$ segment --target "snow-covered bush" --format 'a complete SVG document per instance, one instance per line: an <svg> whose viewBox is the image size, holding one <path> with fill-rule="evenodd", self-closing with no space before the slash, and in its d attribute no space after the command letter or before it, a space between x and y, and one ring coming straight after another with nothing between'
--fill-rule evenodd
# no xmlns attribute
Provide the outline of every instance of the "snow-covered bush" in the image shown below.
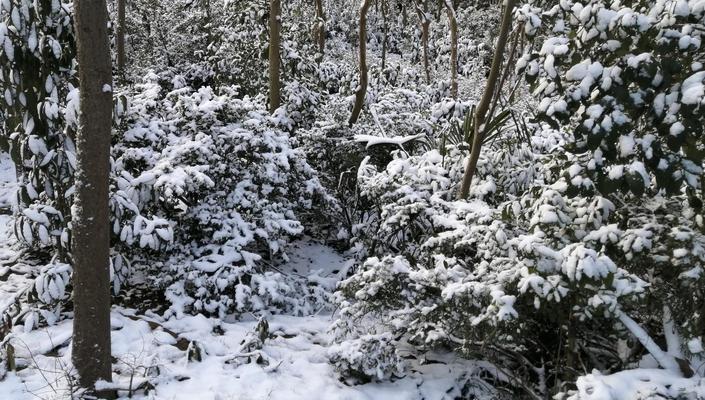
<svg viewBox="0 0 705 400"><path fill-rule="evenodd" d="M342 376L360 382L368 382L372 380L384 380L404 375L403 361L395 348L391 334L387 332L379 335L365 335L359 338L331 346L328 352L329 361L334 365L338 373Z"/></svg>
<svg viewBox="0 0 705 400"><path fill-rule="evenodd" d="M223 314L270 308L305 313L309 305L307 293L317 297L315 288L307 289L308 284L287 279L278 273L266 272L266 265L286 256L285 247L290 237L303 233L303 227L297 216L298 211L311 208L323 191L314 171L306 162L302 151L292 148L288 134L282 129L290 126L290 120L268 115L262 99L237 98L237 88L221 87L219 95L207 86L197 90L187 87L173 89L161 87L157 75L151 74L140 84L127 112L122 142L117 147L115 164L125 169L121 177L135 196L143 196L140 203L145 210L163 217L159 220L115 224L115 231L128 244L159 251L164 242L172 253L169 271L157 272L177 313L188 311ZM142 186L151 187L153 191L139 192Z"/></svg>
<svg viewBox="0 0 705 400"><path fill-rule="evenodd" d="M637 361L633 358L623 360L613 343L643 333L628 321L648 315L660 316L665 304L675 318L675 329L684 340L673 354L689 359L697 369L699 356L687 354L687 341L697 352L700 337L689 328L699 324L699 293L702 285L700 278L699 237L686 216L695 215L685 199L631 201L628 207L617 207L625 202L625 197L614 198L619 204L600 196L571 196L560 167L564 155L541 155L547 149L554 149L555 131L545 129L526 153L511 151L507 159L518 166L531 160L536 170L523 185L516 185L517 172L525 167L497 169L502 148L489 148L484 162L497 161L487 166L473 192L478 199L468 202L454 200L455 185L460 175L460 153L456 149L443 158L435 149L420 156L407 156L400 152L382 172L363 163L358 176L362 194L378 206L370 224L353 231L353 243L357 242L367 258L353 275L339 285L340 315L334 326L341 341L362 335L386 332L415 344L420 351L449 345L468 355L492 360L515 374L515 378L530 382L570 380L576 360L587 356L594 367ZM541 346L561 348L559 358L547 360ZM670 278L653 276L661 264ZM610 351L594 354L595 347L607 346ZM656 359L664 355L645 345ZM498 191L495 182L511 182Z"/></svg>
<svg viewBox="0 0 705 400"><path fill-rule="evenodd" d="M541 35L541 50L523 57L518 64L536 84L535 93L543 98L538 107L540 119L556 127L536 126L529 139L509 129L483 149L470 201L454 200L465 154L462 139L436 140L438 149L410 155L398 151L386 166L363 162L357 173L360 195L370 202L366 221L350 231L361 261L353 275L339 285L340 316L334 325L339 341L391 331L396 342L409 342L420 352L448 345L469 356L490 360L524 390L540 397L569 388L579 374L577 366L612 371L646 361L686 377L700 373L702 364L702 323L702 245L701 140L703 87L699 54L703 10L701 2L643 2L630 7L593 1L588 4L564 2L543 13L527 6L516 12L526 33L537 35L541 22L552 21ZM440 122L455 108L441 103L433 108ZM658 51L648 46L653 43L665 47Z"/></svg>
<svg viewBox="0 0 705 400"><path fill-rule="evenodd" d="M304 232L297 211L311 208L323 189L301 151L293 148L287 132L312 123L320 95L307 83L300 83L292 77L317 75L316 63L301 55L290 42L284 55L292 79L285 87L284 107L270 117L261 95L253 99L242 96L247 81L230 87L234 75L254 79L263 61L240 48L233 61L246 59L258 62L253 71L225 69L234 65L219 62L231 46L224 46L225 40L245 33L258 47L264 43L252 27L259 23L261 6L253 4L216 4L185 2L150 9L144 2L134 2L130 19L141 14L140 28L154 37L135 36L136 55L149 53L161 60L155 63L158 73L150 72L145 80L121 91L116 101L110 201L113 252L110 263L115 294L126 284L131 265L157 265L171 253L177 254L166 271L153 271L156 279L176 302L175 292L190 296L178 303L177 311L240 312L270 308L308 314L327 295L315 282L298 281L267 270L267 265L286 258L284 248L290 237ZM5 110L3 136L18 167L20 182L16 234L26 244L42 251L46 261L56 253L60 261L70 264L71 228L70 220L75 154L72 138L78 127L78 91L76 87L71 7L60 2L30 2L19 0L2 3L0 33L4 30L5 45L0 51ZM164 29L175 29L195 20L201 21L188 27L194 32L189 40L165 40ZM207 30L211 23L235 16L246 18L248 25L221 25L223 36ZM191 18L180 22L179 11L188 10ZM174 64L174 52L186 56ZM155 49L154 41L162 42L163 49ZM193 52L204 46L207 54ZM252 82L259 92L261 80Z"/></svg>
<svg viewBox="0 0 705 400"><path fill-rule="evenodd" d="M72 203L74 187L75 149L72 138L78 128L79 91L76 87L73 32L69 6L58 1L46 3L16 1L3 3L1 13L4 22L0 22L0 32L4 31L5 46L0 53L4 90L3 139L9 141L10 151L19 173L18 208L15 223L16 236L25 244L36 249L47 249L57 252L63 262L70 262L70 207ZM111 206L114 223L129 221L137 226L150 224L154 222L140 215L139 208L140 198L125 192L120 167L113 165L114 190L111 197ZM116 121L121 117L120 107L116 107Z"/></svg>
<svg viewBox="0 0 705 400"><path fill-rule="evenodd" d="M663 368L678 370L686 377L695 373L701 364L702 329L692 329L702 325L702 315L695 304L702 304L703 283L698 272L703 260L699 254L702 226L703 125L705 121L705 74L702 70L702 25L705 20L705 8L700 1L658 1L626 2L562 2L539 15L527 5L517 13L527 22L526 33L539 35L538 48L521 59L517 66L535 86L534 93L540 97L539 117L561 127L571 135L567 148L573 156L566 160L560 185L571 198L597 193L610 199L617 218L584 236L583 241L600 242L605 253L619 266L643 279L649 286L643 301L632 304L642 327L653 321L663 326L651 335L666 337L668 354L681 360L678 367L655 346L644 345ZM618 314L620 321L636 335L637 326Z"/></svg>
<svg viewBox="0 0 705 400"><path fill-rule="evenodd" d="M570 150L577 154L585 153L580 174L590 178L590 182L582 181L583 186L595 186L604 195L616 190L630 191L637 196L661 190L674 194L680 193L683 183L698 190L703 160L703 142L702 127L704 123L705 75L702 56L702 25L705 20L705 9L700 1L672 0L615 2L596 0L587 2L564 1L543 13L542 27L535 26L539 20L527 5L519 14L532 21L527 26L527 32L533 34L541 33L547 36L538 49L521 58L517 66L534 86L534 94L542 98L538 108L544 119L569 126L574 137Z"/></svg>
<svg viewBox="0 0 705 400"><path fill-rule="evenodd" d="M295 81L286 84L282 92L282 101L284 105L287 118L291 119L293 123L293 127L300 128L306 128L311 126L315 121L315 117L319 109L321 101L320 94Z"/></svg>
<svg viewBox="0 0 705 400"><path fill-rule="evenodd" d="M66 5L59 1L49 2L35 2L27 0L4 1L0 7L0 85L4 94L0 100L3 107L2 121L3 125L2 141L9 144L9 148L18 173L18 190L17 203L20 211L16 220L16 235L28 245L37 248L55 246L65 255L69 249L68 226L70 219L70 197L72 190L72 178L75 166L75 152L71 130L66 130L66 121L69 117L65 113L67 97L74 87L76 66L72 20Z"/></svg>

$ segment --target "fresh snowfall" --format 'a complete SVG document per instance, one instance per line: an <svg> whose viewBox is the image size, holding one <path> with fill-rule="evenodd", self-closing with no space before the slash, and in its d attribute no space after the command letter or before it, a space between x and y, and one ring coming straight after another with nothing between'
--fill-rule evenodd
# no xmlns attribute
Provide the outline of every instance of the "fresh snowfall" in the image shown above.
<svg viewBox="0 0 705 400"><path fill-rule="evenodd" d="M0 0L0 399L287 400L705 400L705 43L705 0Z"/></svg>

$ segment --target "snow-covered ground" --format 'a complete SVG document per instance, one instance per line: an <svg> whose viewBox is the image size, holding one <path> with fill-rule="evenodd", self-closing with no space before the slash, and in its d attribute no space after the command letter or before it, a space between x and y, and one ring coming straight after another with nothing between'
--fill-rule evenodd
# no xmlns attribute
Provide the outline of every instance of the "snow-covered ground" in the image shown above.
<svg viewBox="0 0 705 400"><path fill-rule="evenodd" d="M472 375L475 363L446 354L432 363L414 366L407 375L393 382L349 386L341 382L327 359L327 350L332 336L327 332L331 322L331 314L304 317L268 316L269 335L260 350L247 349L242 343L253 337L258 321L251 317L243 321L229 323L199 315L164 321L158 316L137 316L135 310L114 306L112 314L112 352L114 359L114 384L121 396L142 399L254 399L308 400L315 399L451 399L460 394L456 383L463 376ZM17 326L10 341L15 349L19 372L8 372L0 382L0 398L17 400L70 398L72 387L67 377L70 373L72 319L66 319L53 326L28 332ZM327 246L308 240L293 244L287 272L309 276L314 274L334 281L345 266L346 259ZM11 300L17 288L26 287L27 280L8 286L10 281L0 281L1 309ZM2 226L0 230L0 241L4 247L13 243L11 231ZM188 345L202 349L200 362L189 358Z"/></svg>
<svg viewBox="0 0 705 400"><path fill-rule="evenodd" d="M361 400L384 399L397 400L476 398L490 400L492 389L475 376L486 364L463 359L451 353L433 355L423 362L411 362L406 375L391 382L376 382L353 386L341 381L326 357L332 338L329 328L333 316L324 312L308 317L268 316L269 334L260 348L247 347L254 337L258 321L252 316L239 321L227 322L199 315L164 320L158 315L138 315L136 310L115 306L112 313L113 384L122 398L223 400L230 399L312 400L321 399ZM16 352L17 372L7 372L5 361L0 362L0 399L22 400L39 399L69 399L72 395L71 340L72 320L68 318L48 327L28 332L21 326L14 327L10 341ZM574 400L673 398L687 393L685 398L705 398L705 383L695 378L685 379L663 370L643 368L604 376L595 371L577 381L579 392L568 398ZM307 237L291 245L290 261L281 268L284 273L317 277L323 287L332 288L346 272L348 260L331 248ZM33 267L17 261L20 248L14 239L12 215L0 212L0 314L15 302L16 296L31 284ZM0 153L0 209L10 208L14 195L15 172L8 157ZM194 356L194 348L200 349L200 357ZM478 397L468 397L474 389Z"/></svg>
<svg viewBox="0 0 705 400"><path fill-rule="evenodd" d="M254 317L230 323L200 315L167 320L155 315L135 315L137 311L115 306L112 313L112 352L114 359L114 382L121 396L139 399L197 399L201 400L252 399L310 400L315 399L450 399L460 394L456 385L457 378L473 373L473 362L445 355L442 361L415 366L406 376L392 382L350 386L341 382L327 359L327 350L332 338L328 330L332 318L329 312L307 317L268 316L269 335L260 350L243 349L243 341L252 337L258 322ZM6 364L0 362L0 399L24 400L37 399L68 399L74 390L68 377L71 373L71 345L72 319L65 319L52 326L28 332L21 326L14 327L10 341L16 352L17 372L5 372ZM329 247L306 238L292 244L288 262L283 268L285 273L317 277L323 287L332 288L345 272L347 259ZM13 304L17 295L31 284L32 267L15 261L20 250L13 235L12 215L0 214L0 313ZM0 209L10 206L15 193L15 171L8 156L0 153ZM189 360L188 344L202 348L201 361ZM12 269L26 273L10 273Z"/></svg>
<svg viewBox="0 0 705 400"><path fill-rule="evenodd" d="M262 349L266 363L257 364L256 356L242 356L241 342L256 326L256 322L223 323L200 316L191 316L178 320L167 321L154 329L144 318L131 317L132 311L115 307L112 318L113 355L116 359L114 380L122 396L128 396L130 388L143 387L147 379L154 388L148 392L136 391L133 399L285 399L450 399L460 394L455 388L455 380L461 375L472 371L472 363L461 360L450 360L449 364L440 363L428 364L394 382L349 386L339 381L331 366L327 362L326 353L329 337L326 331L330 321L328 316L301 317L278 316L270 318L270 335ZM55 351L54 347L70 343L71 321L67 320L52 327L21 335L14 340L19 361L30 365L17 373L9 373L0 384L0 393L10 399L65 399L69 392L65 378L70 366L70 344ZM188 360L187 352L176 347L177 341L166 329L184 339L200 342L204 351L201 362Z"/></svg>

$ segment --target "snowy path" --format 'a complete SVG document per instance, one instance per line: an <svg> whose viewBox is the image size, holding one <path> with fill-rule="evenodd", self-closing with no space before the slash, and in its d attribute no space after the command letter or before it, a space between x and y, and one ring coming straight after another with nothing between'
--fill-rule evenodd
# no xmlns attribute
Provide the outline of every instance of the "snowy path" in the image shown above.
<svg viewBox="0 0 705 400"><path fill-rule="evenodd" d="M162 321L157 317L135 316L136 310L114 307L112 315L112 351L114 358L114 379L122 397L128 396L131 388L152 386L150 391L136 390L132 398L143 399L225 400L230 399L314 400L319 399L363 400L382 399L451 399L457 374L470 369L468 361L461 361L454 367L443 364L422 365L401 380L349 387L339 380L326 356L331 337L328 331L332 318L330 314L304 317L269 316L270 334L261 350L269 359L269 365L262 365L235 356L242 352L241 342L256 328L257 320L225 322L200 315ZM72 320L68 319L49 327L27 332L20 326L14 328L11 342L15 349L19 372L4 372L6 365L0 362L0 398L16 400L45 399L70 399L71 387L66 375L70 372ZM322 286L331 289L346 271L346 259L329 247L306 238L291 244L289 252L289 262L282 267L286 273L317 277ZM2 266L2 261L12 259L18 252L11 216L0 214L0 278L0 300L0 311L14 303L14 296L30 284L30 276L23 274L8 274L11 265ZM7 155L0 153L0 209L10 206L14 195L15 172ZM198 342L204 350L201 362L189 361L183 343ZM27 268L20 264L12 268Z"/></svg>
<svg viewBox="0 0 705 400"><path fill-rule="evenodd" d="M133 399L194 399L205 400L246 399L298 400L333 399L365 400L378 399L450 399L459 393L453 391L458 375L472 370L471 362L447 358L448 364L437 363L416 367L405 377L394 382L349 386L341 382L325 356L332 337L328 332L332 316L320 315L306 317L272 316L268 317L270 334L261 351L269 361L267 365L254 362L255 357L235 357L244 352L241 343L255 328L258 322L253 319L228 323L198 315L163 321L156 317L135 316L135 310L114 307L112 317L112 351L115 359L114 380L122 396L128 396L130 387L134 388L148 381L154 387L147 393L137 390ZM15 328L12 342L16 349L18 365L28 367L16 373L9 373L0 383L0 392L6 398L15 400L44 399L66 399L70 390L65 378L70 359L71 320L64 320L56 325L26 333L19 327ZM311 241L299 241L294 244L286 270L304 275L316 274L333 285L337 274L344 269L346 260L329 247ZM204 351L200 362L188 360L188 352L184 350L184 343L197 342Z"/></svg>
<svg viewBox="0 0 705 400"><path fill-rule="evenodd" d="M268 365L259 365L255 362L238 365L233 361L240 350L241 340L254 329L256 322L222 323L199 315L166 322L163 326L183 337L200 342L206 352L201 362L188 362L186 352L177 349L174 338L161 328L152 330L146 321L129 319L130 310L115 309L112 318L113 355L118 361L113 368L121 373L113 376L119 388L129 389L131 373L134 369L133 387L145 382L145 373L155 388L147 394L138 391L133 398L142 399L196 399L203 400L246 399L300 400L325 399L449 399L454 397L444 392L453 387L457 373L468 369L459 364L454 367L441 364L429 365L396 382L378 383L356 386L347 386L339 381L325 357L329 338L326 331L330 321L329 316L301 317L277 316L270 320L271 337L266 341L262 351L273 361ZM18 357L23 361L30 357L30 367L15 374L10 372L0 383L0 392L9 399L65 399L68 395L64 376L70 357L70 346L61 348L57 354L43 356L36 353L50 350L54 345L67 341L71 332L71 320L66 320L55 326L25 334L16 343ZM219 326L223 331L213 332L214 326ZM120 395L127 396L128 390L123 390ZM31 359L29 349L34 349Z"/></svg>

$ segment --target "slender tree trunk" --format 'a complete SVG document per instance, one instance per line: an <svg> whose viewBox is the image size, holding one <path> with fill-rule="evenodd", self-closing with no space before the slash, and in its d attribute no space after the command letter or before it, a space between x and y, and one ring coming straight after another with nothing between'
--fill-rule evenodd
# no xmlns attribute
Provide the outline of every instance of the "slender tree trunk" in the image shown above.
<svg viewBox="0 0 705 400"><path fill-rule="evenodd" d="M117 0L117 9L118 13L117 20L117 68L119 76L124 78L126 62L125 46L126 8L126 0Z"/></svg>
<svg viewBox="0 0 705 400"><path fill-rule="evenodd" d="M405 36L405 30L407 26L408 18L408 14L407 16L408 10L404 0L403 2L402 0L399 10L401 12L402 16L401 15L402 21L402 26L400 30L402 42L400 43L405 43L407 42ZM400 61L403 60L404 52L402 49L399 53L400 59ZM396 21L397 21L398 24L398 18ZM396 1L395 4L396 6Z"/></svg>
<svg viewBox="0 0 705 400"><path fill-rule="evenodd" d="M383 22L383 31L384 29L382 48L382 55L381 66L382 72L384 72L386 65L387 48L388 38L388 21L387 17L388 11L388 7L387 0L381 0L382 2L381 8L382 12Z"/></svg>
<svg viewBox="0 0 705 400"><path fill-rule="evenodd" d="M270 0L269 28L270 32L269 55L269 88L270 112L272 113L278 109L281 103L280 92L281 88L280 75L280 44L281 22L281 5L280 0Z"/></svg>
<svg viewBox="0 0 705 400"><path fill-rule="evenodd" d="M487 121L488 117L487 113L493 98L498 81L503 59L503 55L506 48L508 36L512 23L512 16L515 0L507 0L505 6L501 23L499 35L490 72L483 95L477 108L474 120L474 131L472 147L470 157L466 166L462 183L458 195L458 199L465 199L468 195L476 169L484 136L484 126Z"/></svg>
<svg viewBox="0 0 705 400"><path fill-rule="evenodd" d="M457 99L458 95L458 35L456 13L451 0L445 0L450 27L451 37L451 95L453 99Z"/></svg>
<svg viewBox="0 0 705 400"><path fill-rule="evenodd" d="M315 0L316 12L316 20L317 18L316 27L316 38L318 45L319 49L319 53L323 55L325 52L325 42L326 36L325 21L325 17L323 7L322 0Z"/></svg>
<svg viewBox="0 0 705 400"><path fill-rule="evenodd" d="M80 86L79 127L76 144L77 152L76 193L72 216L73 236L72 254L74 267L73 280L74 323L72 361L78 373L80 384L86 388L93 388L97 380L111 381L110 296L109 255L110 244L109 195L110 150L112 117L112 69L107 25L108 17L105 0L74 0L74 7Z"/></svg>
<svg viewBox="0 0 705 400"><path fill-rule="evenodd" d="M349 125L352 126L357 122L365 100L368 82L368 70L366 57L367 27L367 14L372 0L362 0L359 12L360 13L359 20L359 57L360 81L356 93L355 103L353 109L352 114L349 120Z"/></svg>
<svg viewBox="0 0 705 400"><path fill-rule="evenodd" d="M509 51L509 57L506 62L504 70L499 81L498 88L503 88L512 71L514 71L513 61L516 54L517 47L522 36L521 28L515 32L513 41ZM499 91L494 97L494 99L488 113L490 117L494 115L496 108L500 102L501 98ZM512 95L510 92L510 99Z"/></svg>
<svg viewBox="0 0 705 400"><path fill-rule="evenodd" d="M430 84L430 76L428 40L429 40L429 32L431 20L428 15L426 9L422 9L421 5L419 4L418 0L416 0L416 10L418 15L422 30L422 36L423 58L425 75L427 84Z"/></svg>
<svg viewBox="0 0 705 400"><path fill-rule="evenodd" d="M403 27L406 27L407 25L408 17L407 13L408 13L407 5L402 2L401 8L402 16L402 23Z"/></svg>
<svg viewBox="0 0 705 400"><path fill-rule="evenodd" d="M422 30L423 50L425 77L426 75L426 83L430 85L430 77L429 54L429 48L428 44L430 31L430 24L431 22L426 13L424 13L424 20Z"/></svg>

